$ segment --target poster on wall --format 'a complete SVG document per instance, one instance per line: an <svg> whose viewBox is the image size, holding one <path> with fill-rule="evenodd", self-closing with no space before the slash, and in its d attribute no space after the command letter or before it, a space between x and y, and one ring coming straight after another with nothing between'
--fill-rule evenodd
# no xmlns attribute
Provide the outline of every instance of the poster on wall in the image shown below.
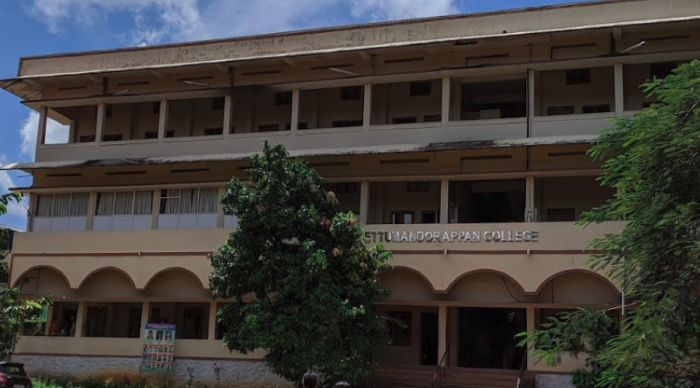
<svg viewBox="0 0 700 388"><path fill-rule="evenodd" d="M141 371L148 372L171 372L173 368L173 361L176 326L171 324L146 324L145 327L143 348L142 355Z"/></svg>

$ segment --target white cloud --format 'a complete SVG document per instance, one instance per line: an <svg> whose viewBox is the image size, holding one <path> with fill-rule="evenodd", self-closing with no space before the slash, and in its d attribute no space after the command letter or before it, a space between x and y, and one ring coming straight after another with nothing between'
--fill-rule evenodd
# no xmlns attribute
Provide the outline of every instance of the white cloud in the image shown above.
<svg viewBox="0 0 700 388"><path fill-rule="evenodd" d="M35 151L39 120L39 112L31 111L25 120L21 124L20 133L22 142L20 148L22 154L33 158ZM67 143L69 132L69 127L60 124L54 120L48 119L47 123L45 141L46 144L54 144Z"/></svg>
<svg viewBox="0 0 700 388"><path fill-rule="evenodd" d="M352 0L352 15L358 18L369 17L375 20L392 20L436 16L451 14L458 12L458 11L452 0Z"/></svg>
<svg viewBox="0 0 700 388"><path fill-rule="evenodd" d="M88 28L106 20L114 13L129 13L134 23L118 34L127 45L150 45L158 43L235 36L323 26L334 24L336 20L355 21L367 21L390 20L441 15L458 12L453 0L257 0L253 1L237 0L211 0L206 3L195 0L33 0L30 13L46 24L51 33L61 33L66 26L73 25ZM355 20L347 20L347 13Z"/></svg>

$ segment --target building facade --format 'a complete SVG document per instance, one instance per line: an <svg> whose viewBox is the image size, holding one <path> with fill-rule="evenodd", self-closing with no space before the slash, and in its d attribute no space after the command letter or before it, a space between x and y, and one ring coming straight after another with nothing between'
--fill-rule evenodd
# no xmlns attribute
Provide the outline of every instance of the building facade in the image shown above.
<svg viewBox="0 0 700 388"><path fill-rule="evenodd" d="M212 301L207 278L211 269L207 258L237 225L236 217L225 216L218 200L231 176L244 179L249 157L267 141L284 144L293 156L303 158L322 175L345 211L354 211L365 225L369 242L381 242L394 253L393 270L379 279L393 294L376 308L408 324L393 332L394 342L378 354L377 386L429 386L442 359L451 385L511 386L523 370L541 386L567 386L571 370L584 365L585 359L564 356L558 366L543 365L516 344L513 334L537 328L550 315L584 306L606 307L619 316L623 290L603 274L587 268L590 239L623 230L623 222L608 222L583 228L573 224L581 213L603 203L615 193L597 183L601 165L585 155L591 143L612 118L631 115L654 102L638 87L648 79L667 76L674 67L700 56L700 0L617 0L469 15L462 15L160 46L22 58L17 76L0 84L40 114L35 162L3 166L31 173L33 185L16 189L31 198L27 232L15 235L10 280L29 298L50 293L54 301L45 328L27 327L12 357L25 362L30 373L118 376L139 374L144 324L163 322L177 325L173 377L181 379L192 366L199 380L213 380L213 363L223 367L224 381L260 386L281 384L259 362L264 350L244 355L225 351L215 316L223 301Z"/></svg>

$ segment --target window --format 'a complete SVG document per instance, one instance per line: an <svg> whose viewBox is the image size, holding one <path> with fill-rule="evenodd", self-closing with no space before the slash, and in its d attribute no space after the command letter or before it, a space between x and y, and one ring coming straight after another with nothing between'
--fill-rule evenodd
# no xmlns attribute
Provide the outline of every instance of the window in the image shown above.
<svg viewBox="0 0 700 388"><path fill-rule="evenodd" d="M103 135L103 141L105 142L120 141L123 139L123 135L121 134L105 134L107 135Z"/></svg>
<svg viewBox="0 0 700 388"><path fill-rule="evenodd" d="M417 121L417 117L413 116L414 117L397 117L392 119L392 124L399 124L416 123Z"/></svg>
<svg viewBox="0 0 700 388"><path fill-rule="evenodd" d="M428 81L422 82L414 82L410 83L409 88L409 96L413 97L416 96L427 96L431 95L432 82Z"/></svg>
<svg viewBox="0 0 700 388"><path fill-rule="evenodd" d="M411 211L394 211L392 212L391 213L391 223L394 224L413 224L413 212Z"/></svg>
<svg viewBox="0 0 700 388"><path fill-rule="evenodd" d="M407 182L407 192L429 192L430 190L430 182L424 181L410 181L412 182Z"/></svg>
<svg viewBox="0 0 700 388"><path fill-rule="evenodd" d="M160 101L158 101L152 103L152 114L160 114L160 109L161 105Z"/></svg>
<svg viewBox="0 0 700 388"><path fill-rule="evenodd" d="M354 101L361 100L362 94L362 86L352 86L350 87L342 87L340 90L340 99L343 101Z"/></svg>
<svg viewBox="0 0 700 388"><path fill-rule="evenodd" d="M279 124L260 124L262 125L258 125L258 132L272 132L279 131Z"/></svg>
<svg viewBox="0 0 700 388"><path fill-rule="evenodd" d="M591 82L591 74L590 69L578 69L574 70L566 70L566 85L569 86L573 85L590 84Z"/></svg>
<svg viewBox="0 0 700 388"><path fill-rule="evenodd" d="M175 131L173 130L169 130L167 131L166 132L166 136L164 137L169 138L174 138L175 136Z"/></svg>
<svg viewBox="0 0 700 388"><path fill-rule="evenodd" d="M655 63L650 65L650 75L652 79L656 78L659 79L663 79L672 74L672 72L678 65L674 62L667 63Z"/></svg>
<svg viewBox="0 0 700 388"><path fill-rule="evenodd" d="M112 117L113 110L113 106L108 104L108 105L105 106L105 113L106 117Z"/></svg>
<svg viewBox="0 0 700 388"><path fill-rule="evenodd" d="M572 222L576 221L575 209L571 208L562 208L558 209L547 209L547 222Z"/></svg>
<svg viewBox="0 0 700 388"><path fill-rule="evenodd" d="M421 214L421 223L424 224L433 224L438 223L438 212L436 211L431 210L429 211L422 211Z"/></svg>
<svg viewBox="0 0 700 388"><path fill-rule="evenodd" d="M575 113L575 111L574 106L557 106L553 107L548 107L547 110L547 115L549 116L562 115L570 115Z"/></svg>
<svg viewBox="0 0 700 388"><path fill-rule="evenodd" d="M205 128L204 131L204 135L207 136L211 136L222 135L223 133L223 128Z"/></svg>
<svg viewBox="0 0 700 388"><path fill-rule="evenodd" d="M336 183L336 188L335 192L338 194L353 194L357 193L357 183L355 182L345 182L343 183Z"/></svg>
<svg viewBox="0 0 700 388"><path fill-rule="evenodd" d="M87 213L89 193L68 193L66 194L46 194L38 195L35 210L35 215L33 226L33 231L75 231L86 230L87 224Z"/></svg>
<svg viewBox="0 0 700 388"><path fill-rule="evenodd" d="M363 121L364 120L361 119L357 120L340 120L334 121L332 122L332 126L333 128L354 127L358 127L363 126Z"/></svg>
<svg viewBox="0 0 700 388"><path fill-rule="evenodd" d="M211 109L216 111L219 110L223 110L225 106L225 98L223 97L214 97L216 98L212 98L212 104Z"/></svg>
<svg viewBox="0 0 700 388"><path fill-rule="evenodd" d="M219 197L218 196L218 188L195 188L191 189L170 189L161 191L161 199L159 209L160 216L158 222L158 229L213 228L217 226L217 217Z"/></svg>
<svg viewBox="0 0 700 388"><path fill-rule="evenodd" d="M597 104L593 105L584 105L582 108L582 114L601 113L605 113L610 112L610 108L611 109L609 104Z"/></svg>
<svg viewBox="0 0 700 388"><path fill-rule="evenodd" d="M158 137L158 132L156 131L149 131L145 133L145 139L157 139Z"/></svg>
<svg viewBox="0 0 700 388"><path fill-rule="evenodd" d="M124 191L110 192L97 192L95 215L93 222L93 230L142 230L151 229L152 215L153 191Z"/></svg>
<svg viewBox="0 0 700 388"><path fill-rule="evenodd" d="M391 345L401 347L412 347L411 325L412 317L412 312L389 312L388 316L391 320L389 324L390 325L389 330L392 341Z"/></svg>
<svg viewBox="0 0 700 388"><path fill-rule="evenodd" d="M277 106L282 106L291 105L292 103L292 94L291 90L286 92L276 92L275 94L275 98L274 105Z"/></svg>

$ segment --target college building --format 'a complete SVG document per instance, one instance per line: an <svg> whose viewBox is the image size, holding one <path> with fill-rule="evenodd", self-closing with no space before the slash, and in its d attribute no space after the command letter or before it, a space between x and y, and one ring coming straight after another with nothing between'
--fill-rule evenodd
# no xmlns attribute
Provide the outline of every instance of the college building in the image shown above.
<svg viewBox="0 0 700 388"><path fill-rule="evenodd" d="M28 324L14 352L13 361L25 362L28 373L108 376L139 375L146 323L176 324L171 377L182 380L191 366L198 381L214 380L213 364L220 366L223 381L240 386L286 385L259 362L265 350L247 354L230 353L223 347L215 313L227 300L212 300L208 279L211 269L208 257L237 226L237 217L225 215L219 200L230 177L245 179L250 155L261 151L264 141L284 144L293 157L303 158L326 179L327 189L336 193L343 211L353 211L364 225L370 243L381 242L393 252L392 269L379 278L392 294L376 308L407 325L393 330L393 342L378 351L375 387L430 387L439 365L443 384L455 387L514 387L519 377L540 387L568 387L571 371L585 364L585 357L563 356L557 366L540 363L514 340L514 334L538 328L549 316L584 306L606 308L616 318L623 314L624 290L602 272L592 272L585 263L593 253L589 240L623 230L624 222L606 222L583 227L574 224L581 214L616 194L598 183L602 165L585 154L601 129L654 103L639 86L647 80L668 75L679 64L700 57L700 0L616 0L338 27L188 43L20 58L18 76L0 81L1 86L39 114L35 161L2 166L32 174L32 184L14 189L30 197L27 232L15 234L9 281L28 299L50 293L54 302L41 329Z"/></svg>

